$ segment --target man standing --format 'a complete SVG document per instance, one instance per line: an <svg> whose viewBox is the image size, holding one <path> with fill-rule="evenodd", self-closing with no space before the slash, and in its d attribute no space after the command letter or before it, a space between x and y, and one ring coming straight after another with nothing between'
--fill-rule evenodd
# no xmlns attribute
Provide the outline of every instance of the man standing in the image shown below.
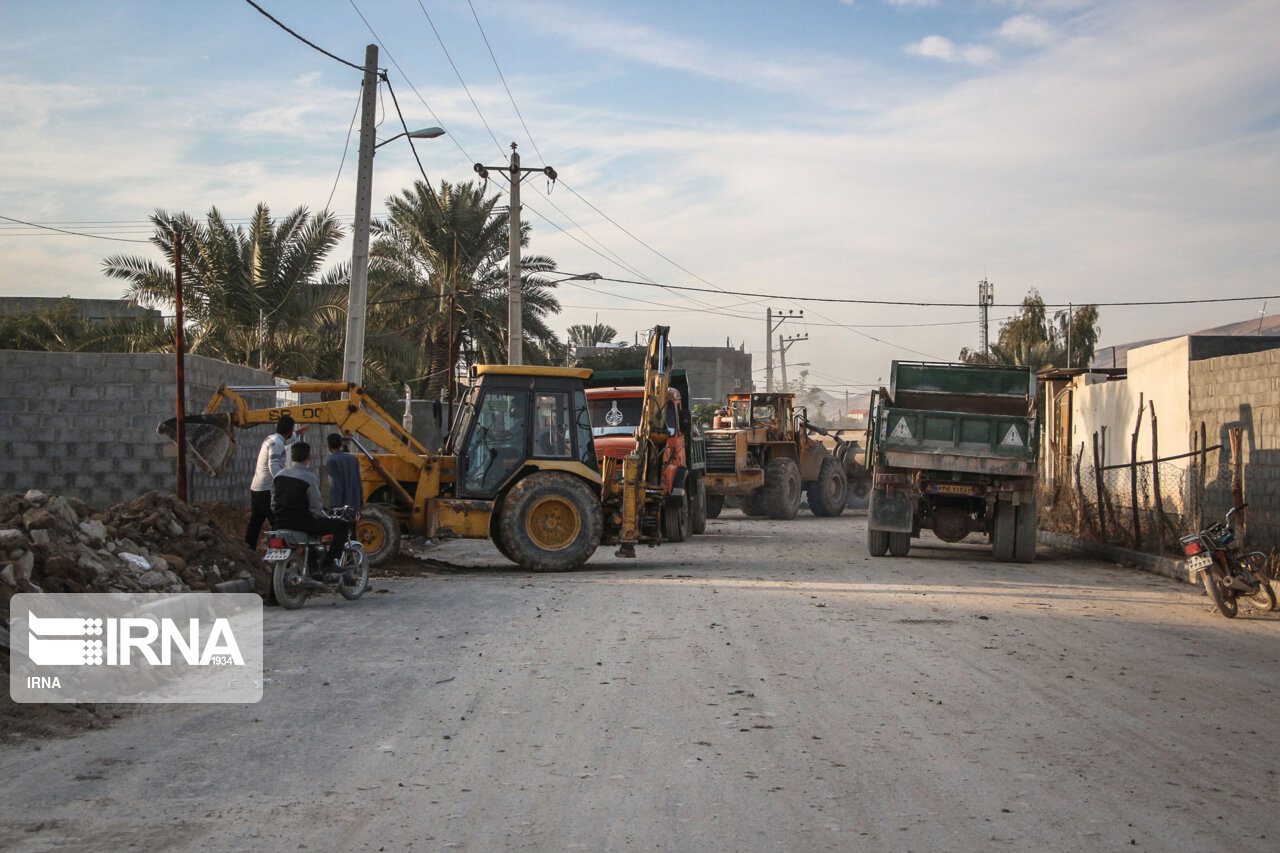
<svg viewBox="0 0 1280 853"><path fill-rule="evenodd" d="M250 549L256 550L259 536L264 522L275 523L271 506L273 477L287 465L287 447L295 441L295 420L286 413L276 423L275 433L265 438L260 447L250 488L251 512L245 538L246 543Z"/></svg>
<svg viewBox="0 0 1280 853"><path fill-rule="evenodd" d="M330 453L326 466L331 488L329 506L334 507L348 506L359 512L363 505L363 493L358 459L352 454L342 450L342 435L335 432L329 435L327 440Z"/></svg>
<svg viewBox="0 0 1280 853"><path fill-rule="evenodd" d="M272 510L277 528L301 531L313 536L334 534L322 572L327 573L335 572L349 533L349 525L341 520L326 517L323 512L318 477L306 468L311 455L310 445L304 441L299 441L290 447L291 464L283 468L274 478L272 494Z"/></svg>

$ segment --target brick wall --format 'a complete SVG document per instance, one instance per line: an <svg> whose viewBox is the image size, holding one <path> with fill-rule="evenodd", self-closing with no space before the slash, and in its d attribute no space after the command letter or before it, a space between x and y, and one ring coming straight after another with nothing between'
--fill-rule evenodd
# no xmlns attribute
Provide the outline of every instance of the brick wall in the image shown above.
<svg viewBox="0 0 1280 853"><path fill-rule="evenodd" d="M97 509L132 499L152 489L174 492L176 474L171 442L156 433L157 424L175 413L174 356L162 354L59 353L0 351L0 494L38 488L80 498ZM193 468L188 479L190 500L202 502L223 501L247 507L247 490L259 442L271 430L267 426L238 432L236 456L224 476L214 480ZM187 413L201 412L219 385L274 385L270 373L190 355L185 360ZM271 405L273 394L247 395L252 406Z"/></svg>
<svg viewBox="0 0 1280 853"><path fill-rule="evenodd" d="M1243 429L1242 446L1245 498L1249 502L1247 546L1263 550L1280 549L1280 348L1267 351L1193 360L1189 364L1191 399L1191 424L1196 430L1202 421L1206 424L1209 445L1222 443L1223 449L1216 453L1218 465L1209 465L1209 483L1206 492L1206 518L1220 518L1231 505L1230 486L1233 463L1230 453L1229 430L1237 427Z"/></svg>

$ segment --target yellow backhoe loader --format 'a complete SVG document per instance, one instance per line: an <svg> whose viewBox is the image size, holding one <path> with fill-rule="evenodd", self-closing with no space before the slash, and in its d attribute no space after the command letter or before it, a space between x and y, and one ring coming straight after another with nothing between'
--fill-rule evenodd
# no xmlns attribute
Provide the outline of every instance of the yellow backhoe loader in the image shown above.
<svg viewBox="0 0 1280 853"><path fill-rule="evenodd" d="M618 465L609 459L602 474L596 459L583 382L591 373L589 369L530 366L475 365L454 427L442 453L423 447L355 383L302 381L279 386L222 386L202 413L186 418L187 443L195 464L212 477L222 474L234 454L236 430L276 422L286 413L298 423L334 426L360 450L365 507L356 531L373 566L397 554L402 533L431 538L490 538L505 557L530 571L569 571L585 564L599 544L618 544L618 556L634 556L635 544L661 542L661 445L667 436L660 406L666 400L670 349L666 327L654 328L646 371L645 416L637 430L637 450ZM318 402L252 409L242 394L269 391L344 397ZM162 423L157 431L176 440L175 419Z"/></svg>

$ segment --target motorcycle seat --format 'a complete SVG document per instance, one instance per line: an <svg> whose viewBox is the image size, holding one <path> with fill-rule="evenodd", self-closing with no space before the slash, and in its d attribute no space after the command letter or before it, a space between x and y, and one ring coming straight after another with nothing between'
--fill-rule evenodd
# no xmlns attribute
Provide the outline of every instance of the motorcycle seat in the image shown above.
<svg viewBox="0 0 1280 853"><path fill-rule="evenodd" d="M288 546L306 545L313 541L312 537L308 533L301 531L280 529L282 530L269 531L268 536L277 536L284 539Z"/></svg>

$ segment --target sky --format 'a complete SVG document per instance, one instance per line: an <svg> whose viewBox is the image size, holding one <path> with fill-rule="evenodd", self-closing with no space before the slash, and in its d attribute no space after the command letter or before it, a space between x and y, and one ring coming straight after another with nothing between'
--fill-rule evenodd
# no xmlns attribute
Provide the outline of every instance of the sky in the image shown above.
<svg viewBox="0 0 1280 853"><path fill-rule="evenodd" d="M515 141L524 166L551 165L561 180L532 175L521 186L533 253L551 256L565 274L599 273L601 281L563 283L554 329L599 319L628 339L661 322L678 346L745 345L763 379L767 311L804 313L774 330L790 337L790 373L837 394L887 382L891 360L950 360L979 343L978 281L994 284L990 335L1033 287L1052 305L1101 303L1101 347L1259 317L1264 301L1186 305L1189 300L1280 295L1280 4L1271 0L324 0L257 0L257 4L316 46L358 67L373 42L409 128L441 125L448 135L415 143L431 182L475 180L472 164L503 165ZM0 1L0 217L0 295L119 297L123 287L101 273L104 258L122 254L155 258L148 216L159 209L245 221L261 201L279 217L300 206L353 222L360 72L295 39L243 0L101 3ZM421 175L403 138L379 149L374 172L374 214ZM380 88L379 140L401 130L388 88ZM952 307L814 302L803 298L955 303ZM1169 306L1107 306L1122 301L1168 301ZM330 260L350 261L349 241Z"/></svg>

